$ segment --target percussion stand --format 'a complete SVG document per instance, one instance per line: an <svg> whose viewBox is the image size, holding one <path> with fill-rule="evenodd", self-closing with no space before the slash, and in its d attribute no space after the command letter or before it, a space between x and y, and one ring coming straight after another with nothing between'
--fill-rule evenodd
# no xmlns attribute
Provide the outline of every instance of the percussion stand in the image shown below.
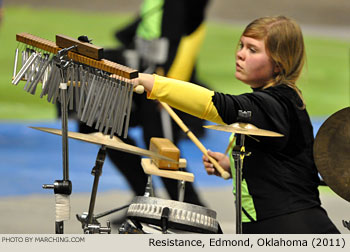
<svg viewBox="0 0 350 252"><path fill-rule="evenodd" d="M154 192L152 180L152 175L150 174L148 174L147 179L147 184L146 184L144 196L147 197L154 197Z"/></svg>
<svg viewBox="0 0 350 252"><path fill-rule="evenodd" d="M152 180L152 176L151 174L147 174L147 182L144 196L147 197L154 197L154 190ZM185 189L185 185L186 181L184 180L178 180L178 201L182 202L184 201ZM179 168L179 172L180 171L186 172L184 168Z"/></svg>
<svg viewBox="0 0 350 252"><path fill-rule="evenodd" d="M90 173L94 176L94 180L90 200L89 208L88 213L84 213L76 216L78 220L82 223L82 227L85 234L107 233L110 234L111 232L110 222L107 220L107 227L102 227L98 221L96 216L94 216L94 209L95 205L98 186L99 178L102 174L102 169L106 155L106 146L102 145L97 155L95 165ZM99 217L106 216L104 215L100 215Z"/></svg>
<svg viewBox="0 0 350 252"><path fill-rule="evenodd" d="M154 190L152 180L152 173L146 171L147 167L146 163L142 162L141 163L142 165L146 174L147 174L148 178L146 186L145 191L144 197L154 197ZM168 232L168 224L170 211L168 207L164 207L162 211L161 216L160 222L161 222L162 233L165 234ZM179 203L184 201L185 187L186 180L182 179L178 179L178 199ZM142 231L142 227L141 223L140 223L135 220L131 220L136 227L140 230ZM150 160L150 164L151 164L158 169L159 169L156 165L152 160ZM179 167L179 171L181 172L185 172L185 171L184 167ZM121 227L123 228L118 231L125 232L125 227ZM171 178L174 179L176 178Z"/></svg>
<svg viewBox="0 0 350 252"><path fill-rule="evenodd" d="M162 210L161 219L162 233L165 234L167 233L168 220L169 214L169 208L166 207ZM144 197L154 197L154 190L152 180L152 175L150 174L148 174L147 179L147 183L146 185ZM143 232L143 227L141 223L135 220L131 220L134 225L142 232ZM123 231L123 228L125 228L126 227L122 227L122 228L120 231Z"/></svg>
<svg viewBox="0 0 350 252"><path fill-rule="evenodd" d="M66 70L71 62L65 59L65 57L69 50L73 49L77 46L71 46L71 47L60 50L55 57L55 62L60 69L61 81L59 88L60 92L61 99L62 129L62 149L63 171L63 180L57 180L52 184L44 184L43 187L45 189L54 189L55 196L56 200L56 210L55 233L58 234L64 234L64 220L69 220L70 211L70 207L69 196L72 191L72 184L69 179L68 152L68 112L67 93L67 89Z"/></svg>
<svg viewBox="0 0 350 252"><path fill-rule="evenodd" d="M139 221L132 219L129 220L134 224L136 228L134 228L129 224L127 222L122 225L119 229L119 233L122 234L137 233L142 234L146 233L143 230L143 226ZM146 182L144 197L154 197L154 191L152 179L152 174L147 174L147 184Z"/></svg>
<svg viewBox="0 0 350 252"><path fill-rule="evenodd" d="M245 136L244 134L236 134L236 144L233 148L232 155L234 160L235 166L235 178L236 200L236 234L242 234L242 184L241 186L242 180L243 157L246 155L244 146Z"/></svg>
<svg viewBox="0 0 350 252"><path fill-rule="evenodd" d="M236 139L236 143L232 150L232 155L234 160L235 166L235 178L236 200L236 234L242 234L242 178L243 160L245 156L248 156L252 153L245 153L245 135L237 133L235 135ZM237 119L241 122L250 122L252 114L251 111L245 111L239 110Z"/></svg>
<svg viewBox="0 0 350 252"><path fill-rule="evenodd" d="M178 200L179 202L183 202L184 201L185 193L185 183L187 183L183 180L179 180L178 183ZM186 171L183 169L179 169L179 171Z"/></svg>

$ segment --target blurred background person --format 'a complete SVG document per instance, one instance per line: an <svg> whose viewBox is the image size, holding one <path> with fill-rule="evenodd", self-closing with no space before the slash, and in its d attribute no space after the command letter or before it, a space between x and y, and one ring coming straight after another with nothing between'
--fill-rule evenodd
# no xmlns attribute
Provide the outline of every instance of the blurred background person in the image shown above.
<svg viewBox="0 0 350 252"><path fill-rule="evenodd" d="M196 77L196 62L200 47L205 35L205 11L209 0L179 0L175 1L169 0L144 0L139 15L129 24L115 33L116 38L121 44L118 48L104 49L104 58L137 69L141 72L154 73L198 84L204 86ZM180 129L171 119L165 110L163 110L158 102L147 100L146 94L138 95L134 95L129 127L141 126L143 133L143 141L147 148L152 137L164 137L169 139L176 145L184 135ZM122 173L135 195L140 196L144 195L147 182L147 177L141 165L141 157L111 149L107 149L108 156L117 169ZM194 117L184 113L176 111L198 138L204 135L203 120ZM196 205L204 205L194 187L192 183L185 182L185 190L184 201ZM173 179L161 178L169 197L173 200L178 200L178 181ZM83 133L91 133L95 131L94 126L90 127L79 121L79 131ZM129 136L123 142L133 145L137 145L135 139ZM124 218L112 221L115 225L123 222ZM57 104L58 115L60 118L60 105Z"/></svg>

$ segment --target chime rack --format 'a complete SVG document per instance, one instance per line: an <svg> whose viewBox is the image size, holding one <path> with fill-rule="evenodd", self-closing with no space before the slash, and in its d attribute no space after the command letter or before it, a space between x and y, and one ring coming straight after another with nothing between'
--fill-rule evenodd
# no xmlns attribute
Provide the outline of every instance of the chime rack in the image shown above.
<svg viewBox="0 0 350 252"><path fill-rule="evenodd" d="M130 68L108 60L102 58L98 60L91 57L84 56L73 51L68 51L67 56L68 58L76 62L83 64L105 71L109 73L118 75L127 79L133 79L138 77L138 71ZM56 42L41 38L31 34L27 33L20 33L15 36L17 41L43 50L53 54L57 54L61 49L56 43L62 41L61 44L67 41L72 41L72 43L67 43L71 46L75 42L77 45L77 51L79 51L79 46L82 47L81 44L88 44L84 47L88 47L92 50L96 50L98 47L90 44L81 42L77 40L76 41L65 36L61 35L56 35ZM98 53L99 57L100 58L102 53ZM81 52L85 52L82 49ZM94 55L93 53L89 55Z"/></svg>

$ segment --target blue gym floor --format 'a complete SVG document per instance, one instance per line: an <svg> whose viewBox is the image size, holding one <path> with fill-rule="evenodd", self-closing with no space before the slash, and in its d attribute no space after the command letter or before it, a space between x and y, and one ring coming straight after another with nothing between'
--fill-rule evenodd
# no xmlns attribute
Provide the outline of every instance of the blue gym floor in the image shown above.
<svg viewBox="0 0 350 252"><path fill-rule="evenodd" d="M61 121L47 122L29 122L0 122L0 166L1 170L0 183L0 196L7 196L49 193L42 188L42 184L51 184L56 180L62 179L63 175L62 168L62 154L61 137L29 128L28 126L47 127L61 129ZM93 179L91 172L100 146L76 140L69 139L69 176L73 186L73 192L90 192L92 187ZM181 157L186 158L187 162L188 171L194 173L195 177L195 186L200 187L206 187L227 186L231 185L231 180L226 181L222 179L212 176L208 176L205 172L201 160L202 154L192 141L185 139L178 144L181 151ZM108 158L106 158L101 176L98 190L101 192L111 190L128 190L128 184L120 173L112 164ZM207 130L205 137L199 139L207 149L224 152L227 146L229 133L211 130ZM145 148L142 142L142 132L140 128L131 128L129 133L137 142L138 146ZM325 119L323 118L312 119L314 129L315 134ZM69 121L69 131L77 131L77 126L75 121ZM154 182L156 187L162 187L161 183L157 177Z"/></svg>

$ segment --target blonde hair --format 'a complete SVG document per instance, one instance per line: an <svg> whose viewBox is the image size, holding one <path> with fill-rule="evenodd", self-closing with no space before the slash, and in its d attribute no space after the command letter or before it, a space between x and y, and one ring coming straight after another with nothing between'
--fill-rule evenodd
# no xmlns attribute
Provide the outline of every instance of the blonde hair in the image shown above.
<svg viewBox="0 0 350 252"><path fill-rule="evenodd" d="M296 82L300 75L306 59L304 42L302 32L300 26L295 21L284 16L278 16L274 17L263 17L255 20L248 25L243 32L242 36L250 37L259 40L263 39L265 43L265 47L269 56L279 70L273 77L272 81L263 87L266 88L281 84L285 84L294 89L302 100L303 104L302 108L305 108L305 104L301 92L296 86Z"/></svg>

